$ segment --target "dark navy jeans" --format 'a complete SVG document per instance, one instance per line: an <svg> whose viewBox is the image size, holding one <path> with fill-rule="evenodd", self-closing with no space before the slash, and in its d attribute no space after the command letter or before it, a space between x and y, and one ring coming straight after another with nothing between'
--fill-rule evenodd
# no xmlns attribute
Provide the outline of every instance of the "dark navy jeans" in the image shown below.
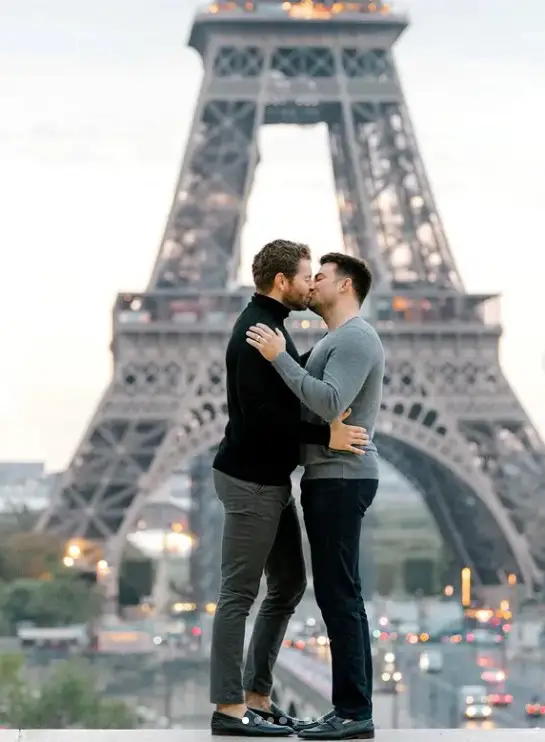
<svg viewBox="0 0 545 742"><path fill-rule="evenodd" d="M362 597L359 564L361 525L363 517L377 493L378 479L303 479L301 484L304 518L310 545L315 596L329 635L332 664L332 698L334 710L342 718L361 720L372 717L372 690L373 670L368 621Z"/></svg>

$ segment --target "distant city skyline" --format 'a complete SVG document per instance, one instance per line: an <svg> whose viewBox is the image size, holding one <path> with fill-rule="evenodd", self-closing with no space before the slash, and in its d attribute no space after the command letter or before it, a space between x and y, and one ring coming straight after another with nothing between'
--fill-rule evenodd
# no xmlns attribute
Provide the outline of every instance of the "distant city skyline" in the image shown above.
<svg viewBox="0 0 545 742"><path fill-rule="evenodd" d="M144 289L161 237L193 114L202 68L198 55L184 46L197 1L116 0L115 12L99 3L78 4L65 0L22 0L0 6L0 161L0 240L2 383L0 387L0 459L43 459L51 471L66 467L111 375L111 310L116 292ZM435 0L405 0L413 24L399 42L395 53L423 156L456 259L469 291L503 291L505 336L501 348L503 368L534 422L545 433L545 338L541 297L545 254L539 247L545 150L541 145L545 105L545 4L532 0L516 6L506 0L474 0L470 3L442 3ZM241 280L248 283L251 258L260 245L274 237L285 236L310 242L316 256L342 247L323 126L304 131L272 126L261 133L262 164L258 171L244 235Z"/></svg>

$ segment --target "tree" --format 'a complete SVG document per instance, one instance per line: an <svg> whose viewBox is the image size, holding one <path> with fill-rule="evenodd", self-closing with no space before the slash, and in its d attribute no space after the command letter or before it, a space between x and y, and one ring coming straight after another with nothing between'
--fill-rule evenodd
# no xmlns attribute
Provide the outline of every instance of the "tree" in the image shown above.
<svg viewBox="0 0 545 742"><path fill-rule="evenodd" d="M103 599L98 587L80 579L76 576L69 573L55 579L47 580L18 579L0 586L0 611L11 628L21 621L29 621L39 626L58 626L84 623L93 619L100 615Z"/></svg>
<svg viewBox="0 0 545 742"><path fill-rule="evenodd" d="M104 598L96 585L83 580L76 575L68 574L50 581L40 582L33 594L30 604L30 609L34 616L34 622L39 625L46 626L53 626L84 623L97 618L101 613Z"/></svg>
<svg viewBox="0 0 545 742"><path fill-rule="evenodd" d="M96 686L96 679L87 663L77 660L72 660L58 664L51 676L39 688L32 688L22 679L23 660L20 655L0 656L0 710L4 722L15 728L46 729L82 728L89 729L130 729L138 726L136 713L126 703L112 699L102 699Z"/></svg>
<svg viewBox="0 0 545 742"><path fill-rule="evenodd" d="M62 560L64 552L64 542L57 537L49 534L40 534L29 532L2 533L0 541L0 577L7 581L20 578L37 579L51 578L62 569Z"/></svg>
<svg viewBox="0 0 545 742"><path fill-rule="evenodd" d="M22 678L22 657L18 655L1 654L0 657L0 719L3 724L11 724L11 718L21 718L20 716L25 695L25 687Z"/></svg>

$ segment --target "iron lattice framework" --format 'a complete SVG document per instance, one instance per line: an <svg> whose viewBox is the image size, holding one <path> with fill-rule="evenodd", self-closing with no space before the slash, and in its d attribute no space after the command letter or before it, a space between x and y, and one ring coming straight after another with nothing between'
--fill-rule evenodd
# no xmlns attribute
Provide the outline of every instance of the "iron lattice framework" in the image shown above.
<svg viewBox="0 0 545 742"><path fill-rule="evenodd" d="M215 599L215 587L208 576L218 550L220 521L202 456L221 439L225 425L224 348L233 320L248 300L248 292L227 290L237 276L242 226L259 156L256 133L263 124L326 122L346 252L367 258L381 287L368 306L370 317L382 334L387 352L384 404L378 434L381 453L421 491L447 541L480 585L500 585L512 571L530 592L541 584L545 560L545 449L503 375L498 362L499 317L491 315L496 299L465 294L440 220L419 152L392 56L392 45L408 23L398 15L349 14L318 22L264 10L251 13L204 13L196 17L190 42L204 57L204 74L193 125L166 229L146 294L119 296L114 312L114 375L39 527L106 543L113 566L117 565L122 545L150 491L158 487L183 460L198 459L193 468L194 522L201 544L193 559L195 594L199 600ZM294 317L291 328L303 351L323 332L320 320Z"/></svg>

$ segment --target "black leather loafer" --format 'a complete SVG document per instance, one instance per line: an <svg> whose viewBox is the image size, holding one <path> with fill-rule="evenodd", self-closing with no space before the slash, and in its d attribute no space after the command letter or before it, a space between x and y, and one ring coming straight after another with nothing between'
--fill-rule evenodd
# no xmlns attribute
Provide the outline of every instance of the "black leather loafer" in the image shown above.
<svg viewBox="0 0 545 742"><path fill-rule="evenodd" d="M312 729L316 728L335 716L335 712L333 710L313 721L307 722L303 722L303 726L299 729L294 730L298 732L303 730Z"/></svg>
<svg viewBox="0 0 545 742"><path fill-rule="evenodd" d="M211 734L219 736L271 737L283 737L291 735L294 730L289 726L285 725L283 726L272 724L264 719L252 710L248 710L242 719L217 711L213 711L211 722Z"/></svg>
<svg viewBox="0 0 545 742"><path fill-rule="evenodd" d="M288 726L296 732L315 726L322 721L325 717L319 720L304 720L293 717L285 712L273 702L271 704L270 711L252 708L251 710L260 716L265 720L275 725L284 726Z"/></svg>
<svg viewBox="0 0 545 742"><path fill-rule="evenodd" d="M360 720L347 720L335 715L332 715L320 725L309 729L303 729L297 734L301 739L316 740L335 740L374 739L375 733L374 723L372 719Z"/></svg>

